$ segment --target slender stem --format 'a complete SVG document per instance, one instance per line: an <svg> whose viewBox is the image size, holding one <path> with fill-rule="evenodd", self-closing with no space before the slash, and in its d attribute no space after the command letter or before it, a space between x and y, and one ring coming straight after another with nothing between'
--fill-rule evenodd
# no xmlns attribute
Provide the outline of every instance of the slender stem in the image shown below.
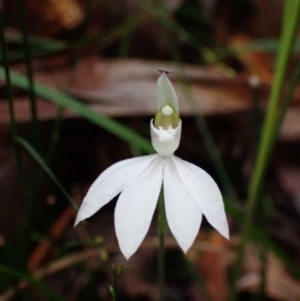
<svg viewBox="0 0 300 301"><path fill-rule="evenodd" d="M3 63L4 67L6 84L8 105L9 105L10 123L11 132L16 162L17 169L20 182L22 189L29 202L31 198L31 191L28 185L26 176L22 160L21 153L20 145L18 145L17 140L19 138L18 133L17 126L14 113L13 98L11 78L11 72L9 68L9 64L6 46L6 42L4 30L3 17L1 7L0 9L0 47L2 50ZM26 219L21 219L21 226L17 234L17 246L18 248L22 247L22 252L19 252L19 256L17 260L14 261L14 264L18 264L23 265L27 256L28 246L27 241L30 220Z"/></svg>
<svg viewBox="0 0 300 301"><path fill-rule="evenodd" d="M32 66L32 56L30 47L31 47L30 43L26 18L25 0L17 0L17 4L19 19L22 35L22 48L24 55L26 68L26 72L29 90L28 91L30 110L31 117L31 121L30 125L31 129L32 144L37 151L39 151L41 145L38 122L36 104L36 99ZM29 233L30 229L30 222L32 219L33 208L37 205L36 200L36 193L38 184L38 180L37 176L40 170L39 166L34 161L33 165L34 169L31 177L27 180L28 186L30 190L30 195L27 202L25 204L23 215L21 219L21 226L19 232L20 237L25 236Z"/></svg>
<svg viewBox="0 0 300 301"><path fill-rule="evenodd" d="M159 301L164 301L165 299L165 244L166 222L164 202L163 192L161 192L158 204L158 226L159 240L158 261L158 271L159 293Z"/></svg>
<svg viewBox="0 0 300 301"><path fill-rule="evenodd" d="M113 287L114 285L115 297L114 301L118 301L118 283L116 278L114 276L113 283L114 281Z"/></svg>
<svg viewBox="0 0 300 301"><path fill-rule="evenodd" d="M2 51L3 62L5 74L6 86L7 92L7 96L9 108L11 131L12 136L15 155L20 181L24 192L28 195L29 193L26 183L26 179L24 170L21 158L21 154L19 145L16 142L18 135L17 127L15 119L13 103L13 97L9 64L7 52L5 36L4 32L4 28L2 11L0 8L0 44Z"/></svg>
<svg viewBox="0 0 300 301"><path fill-rule="evenodd" d="M36 102L36 98L34 86L33 72L31 64L31 53L29 41L29 36L27 26L26 17L26 13L25 9L24 0L17 0L19 18L21 26L22 31L23 45L28 80L29 90L30 107L31 117L31 127L33 140L33 144L36 149L39 150L40 142L39 129L37 115Z"/></svg>
<svg viewBox="0 0 300 301"><path fill-rule="evenodd" d="M276 71L274 83L272 87L267 113L258 151L258 153L250 183L248 198L247 202L248 208L243 226L241 240L238 248L236 261L233 270L233 275L231 283L231 287L228 300L232 301L236 300L237 292L236 283L240 273L243 262L245 247L251 230L253 218L257 203L260 199L262 187L267 166L270 159L271 152L274 145L274 134L277 127L279 102L286 72L288 63L291 53L293 44L295 40L295 35L297 27L300 8L300 2L297 0L289 0L285 2L285 7L282 31L280 42L280 51L276 63Z"/></svg>

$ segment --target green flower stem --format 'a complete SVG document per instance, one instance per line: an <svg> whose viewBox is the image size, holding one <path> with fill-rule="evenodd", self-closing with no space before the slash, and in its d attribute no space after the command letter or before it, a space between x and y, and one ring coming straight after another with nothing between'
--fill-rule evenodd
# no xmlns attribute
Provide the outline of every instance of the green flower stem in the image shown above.
<svg viewBox="0 0 300 301"><path fill-rule="evenodd" d="M26 69L26 74L29 88L28 91L29 103L31 119L30 127L31 131L32 144L38 152L41 148L40 134L37 114L36 103L36 99L32 66L32 59L31 48L28 31L26 19L26 12L24 0L17 0L17 4L19 20L22 34L22 50L24 54L25 63ZM30 220L32 220L32 216L34 208L37 205L36 200L37 200L36 193L38 185L39 166L33 163L34 170L32 176L27 181L28 186L30 190L30 196L28 200L25 205L23 215L21 219L22 220L21 225L24 225L20 229L21 237L30 230Z"/></svg>
<svg viewBox="0 0 300 301"><path fill-rule="evenodd" d="M28 197L29 191L26 183L26 179L24 170L21 158L20 148L16 141L18 137L17 126L15 120L13 104L13 98L11 80L7 51L6 44L4 29L3 18L2 12L0 9L0 44L2 51L2 56L4 68L5 78L6 82L7 96L9 108L11 131L16 161L20 180L23 190Z"/></svg>
<svg viewBox="0 0 300 301"><path fill-rule="evenodd" d="M113 301L118 301L119 294L118 287L118 282L122 276L124 271L124 269L122 265L117 265L113 264L112 266L113 274L113 285L111 285L108 287L108 291L111 299Z"/></svg>
<svg viewBox="0 0 300 301"><path fill-rule="evenodd" d="M4 68L4 77L6 82L7 96L8 103L9 107L10 123L11 133L17 168L21 187L26 197L28 202L25 204L31 203L32 199L32 193L28 185L23 163L22 164L21 150L20 145L16 142L19 137L17 129L17 125L15 119L13 103L12 83L11 78L11 72L9 68L8 54L7 53L2 12L0 8L0 47L2 51L2 56ZM19 257L14 260L14 264L23 265L28 255L28 245L27 240L29 233L29 220L23 217L20 223L20 227L17 234L17 248L21 248L19 253Z"/></svg>
<svg viewBox="0 0 300 301"><path fill-rule="evenodd" d="M118 301L119 299L118 295L119 297L119 293L118 282L114 277L114 282L115 296L115 300Z"/></svg>
<svg viewBox="0 0 300 301"><path fill-rule="evenodd" d="M40 141L38 121L37 117L36 100L34 85L33 73L31 63L31 53L26 18L26 13L25 9L24 0L18 0L17 2L19 18L22 32L22 36L23 40L22 44L24 51L25 61L27 73L28 82L29 90L30 108L31 116L31 126L33 141L33 145L38 151L40 147Z"/></svg>
<svg viewBox="0 0 300 301"><path fill-rule="evenodd" d="M231 301L236 300L237 292L236 283L240 273L243 261L245 246L250 233L253 217L257 203L260 198L260 195L267 166L270 159L271 152L274 145L274 134L277 128L278 116L279 102L289 60L295 39L295 36L298 22L300 9L300 1L296 0L286 0L285 5L282 32L280 40L280 49L275 67L276 73L270 96L264 125L257 156L250 184L247 205L247 211L242 231L241 241L238 249L236 262L234 266L230 292L228 298Z"/></svg>
<svg viewBox="0 0 300 301"><path fill-rule="evenodd" d="M166 224L166 220L164 202L163 192L162 191L159 198L158 207L158 226L159 240L158 261L158 271L159 293L159 301L164 301L165 299L165 242Z"/></svg>

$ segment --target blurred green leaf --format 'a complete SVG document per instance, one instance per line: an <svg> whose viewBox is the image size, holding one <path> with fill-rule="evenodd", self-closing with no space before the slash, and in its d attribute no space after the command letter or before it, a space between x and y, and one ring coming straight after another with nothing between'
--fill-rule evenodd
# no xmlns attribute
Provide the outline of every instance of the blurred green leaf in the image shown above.
<svg viewBox="0 0 300 301"><path fill-rule="evenodd" d="M44 49L53 50L62 50L66 48L68 44L63 41L43 38L31 35L30 37L29 35L29 44L32 46L37 46ZM16 44L20 44L22 47L23 39L22 35L18 34L6 33L6 39L7 43Z"/></svg>
<svg viewBox="0 0 300 301"><path fill-rule="evenodd" d="M96 112L92 110L86 105L82 103L73 97L41 83L35 81L35 93L39 96L59 105L67 108L90 121L110 132L128 143L133 145L146 153L153 153L153 149L151 143L146 139L139 135L134 131L118 122L108 117ZM11 80L12 84L17 86L21 88L28 89L28 82L27 77L19 73L10 70ZM0 77L5 80L5 72L3 67L0 67Z"/></svg>
<svg viewBox="0 0 300 301"><path fill-rule="evenodd" d="M0 275L2 274L6 274L19 279L27 282L31 285L37 288L42 293L43 293L51 298L51 300L61 301L65 301L65 299L61 296L55 292L41 281L23 272L16 270L4 265L0 264Z"/></svg>

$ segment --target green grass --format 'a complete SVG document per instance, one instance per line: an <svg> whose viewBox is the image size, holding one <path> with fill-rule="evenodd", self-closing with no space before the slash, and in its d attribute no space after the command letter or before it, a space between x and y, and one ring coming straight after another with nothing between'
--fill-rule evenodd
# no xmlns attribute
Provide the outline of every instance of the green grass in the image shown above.
<svg viewBox="0 0 300 301"><path fill-rule="evenodd" d="M30 36L27 29L26 14L23 0L18 1L21 36L5 34L2 14L0 16L1 60L3 64L0 68L0 78L6 80L7 96L9 104L12 137L20 179L30 207L29 213L24 216L25 224L30 222L30 211L34 210L37 200L32 192L33 188L27 180L21 156L21 150L25 149L43 172L53 180L64 196L76 210L76 206L66 188L60 183L59 176L53 173L48 159L55 150L55 138L47 156L40 152L39 124L36 112L36 95L58 105L58 115L54 132L59 135L63 109L72 110L79 117L85 119L106 130L127 143L136 154L154 153L150 142L136 131L113 119L92 110L87 105L68 94L33 80L32 58L69 50L75 50L74 71L81 54L81 49L87 45L95 45L100 52L103 48L114 43L118 43L118 56L129 57L132 39L136 30L141 27L148 18L160 26L162 35L168 43L173 61L181 70L185 62L177 41L182 41L199 55L199 62L206 64L213 63L228 74L232 74L231 69L222 60L229 57L234 57L242 52L254 51L277 52L274 82L271 89L262 130L257 137L259 138L253 171L250 179L246 210L242 210L234 192L235 188L218 151L212 135L203 116L197 107L186 76L182 71L178 73L194 115L196 125L217 172L224 194L226 209L231 218L241 227L241 238L237 252L237 258L233 268L228 299L230 301L237 300L236 284L239 278L247 244L250 240L264 247L263 255L272 251L296 278L300 280L300 270L282 248L273 242L264 228L259 228L252 224L257 209L263 209L271 199L266 197L265 176L269 166L283 120L288 109L300 77L300 62L297 63L290 81L286 81L290 57L300 51L299 43L296 38L300 8L300 2L296 0L286 0L280 40L264 39L254 41L245 46L236 48L220 47L214 49L195 34L196 30L190 32L172 16L161 1L156 2L131 0L138 10L134 15L119 25L94 36L87 36L88 17L78 39L67 42ZM28 90L31 112L32 137L28 141L19 135L18 125L15 120L13 102L13 86ZM53 300L64 300L64 298L45 285L42 280L35 280L25 271L9 265L0 265L0 274L27 281L33 287ZM26 75L11 70L9 64L15 60L24 60L26 64ZM7 44L21 47L17 50L7 51ZM23 236L24 248L29 248L30 242ZM255 118L256 134L260 128L259 119ZM87 6L88 16L93 8L91 0ZM287 88L287 93L283 95L283 88ZM266 223L268 223L268 214L266 214ZM13 256L8 262L14 262ZM32 231L30 227L25 231Z"/></svg>

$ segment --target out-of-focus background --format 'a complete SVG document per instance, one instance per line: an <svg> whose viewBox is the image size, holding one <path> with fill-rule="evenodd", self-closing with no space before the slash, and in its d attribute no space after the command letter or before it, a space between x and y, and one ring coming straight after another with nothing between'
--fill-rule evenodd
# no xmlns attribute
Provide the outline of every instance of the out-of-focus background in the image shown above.
<svg viewBox="0 0 300 301"><path fill-rule="evenodd" d="M119 300L158 300L157 271L157 254L158 242L155 217L146 239L135 255L128 261L121 255L115 236L113 220L114 200L85 223L73 228L76 213L71 205L70 199L79 205L92 182L104 169L117 161L152 152L149 142L149 123L156 111L156 82L159 69L176 72L169 75L179 97L183 130L181 144L176 154L206 170L217 181L224 196L231 235L229 242L224 239L204 220L196 241L186 257L179 249L172 235L168 233L166 243L166 272L167 300L202 301L227 301L247 207L247 194L262 131L263 122L274 77L276 73L275 60L277 54L285 1L281 0L122 0L29 0L0 1L6 48L0 47L1 73L0 78L0 300L110 300L106 288L113 283L112 264L123 264L125 271L119 282ZM240 271L234 285L237 291L237 300L265 300L300 301L300 92L296 86L267 168L261 195L255 209ZM288 84L298 62L299 45L296 41L282 94L288 94ZM11 73L14 121L9 108L7 85L4 69L7 53ZM19 140L13 144L12 133ZM31 74L36 83L30 86Z"/></svg>

